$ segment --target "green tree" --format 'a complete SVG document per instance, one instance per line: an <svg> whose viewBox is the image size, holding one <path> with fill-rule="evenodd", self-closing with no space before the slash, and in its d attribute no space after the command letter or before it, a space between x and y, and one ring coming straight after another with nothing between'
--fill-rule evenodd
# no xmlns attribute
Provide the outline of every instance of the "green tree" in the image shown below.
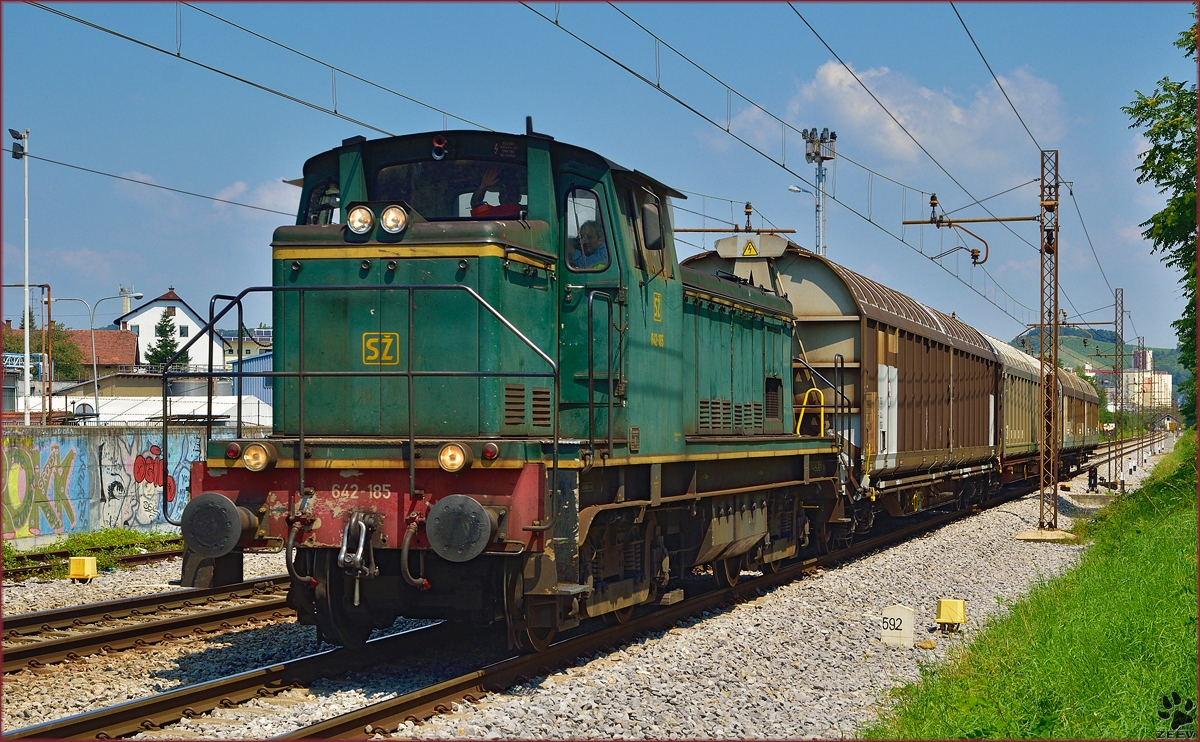
<svg viewBox="0 0 1200 742"><path fill-rule="evenodd" d="M53 322L49 335L50 350L56 380L79 380L90 377L90 367L85 370L84 356L82 351L72 340L68 331L62 322ZM8 353L24 353L23 329L3 330L3 352ZM32 328L30 338L30 353L40 353L43 349L43 336L41 330L37 327L36 316L31 313ZM36 368L31 372L36 379Z"/></svg>
<svg viewBox="0 0 1200 742"><path fill-rule="evenodd" d="M1165 255L1165 263L1182 271L1181 281L1186 302L1182 317L1173 323L1179 341L1182 363L1191 373L1191 378L1178 385L1187 398L1182 413L1187 423L1195 425L1196 395L1196 247L1197 219L1196 187L1197 89L1195 83L1175 82L1164 76L1149 96L1136 91L1136 100L1121 109L1132 121L1130 128L1144 129L1150 146L1137 169L1137 183L1151 183L1168 198L1166 207L1141 224L1145 229L1143 236L1152 242L1154 252ZM1197 55L1196 14L1193 10L1191 27L1180 33L1174 45L1183 50L1185 57L1195 61Z"/></svg>
<svg viewBox="0 0 1200 742"><path fill-rule="evenodd" d="M176 327L174 321L167 311L163 311L155 327L156 342L147 349L145 362L152 365L163 365L177 352L179 346ZM177 359L176 364L186 364L190 363L189 353L185 353Z"/></svg>

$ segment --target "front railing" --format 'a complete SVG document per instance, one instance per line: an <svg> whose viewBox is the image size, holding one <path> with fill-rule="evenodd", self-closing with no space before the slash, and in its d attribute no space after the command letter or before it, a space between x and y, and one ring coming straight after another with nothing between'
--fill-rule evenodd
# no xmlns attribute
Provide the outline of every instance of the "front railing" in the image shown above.
<svg viewBox="0 0 1200 742"><path fill-rule="evenodd" d="M408 431L407 458L410 497L415 490L415 432L414 377L466 377L549 378L553 379L552 457L550 478L552 497L547 518L536 525L525 527L530 531L547 531L552 528L557 510L559 418L557 406L560 392L560 375L557 363L469 286L455 284L432 285L251 287L235 295L214 295L210 301L208 324L162 365L163 403L163 441L167 440L169 412L168 384L171 378L203 378L209 381L206 439L212 439L212 384L215 377L236 378L240 390L243 377L298 378L298 431L297 440L298 500L302 499L305 491L305 382L311 378L382 377L399 377L407 379L408 409ZM305 367L305 298L308 293L376 291L381 292L405 292L408 306L407 361L406 370L328 371L308 371ZM466 371L419 371L413 369L415 293L419 292L462 292L471 297L550 367L550 371L536 372ZM214 330L216 324L235 308L238 327L243 325L243 299L249 295L264 293L298 293L298 348L297 371L244 371L240 363L237 370L215 369L211 341L209 345L207 368L202 370L173 370L172 366L191 346ZM242 397L239 393L236 403L236 435L242 437ZM165 518L173 525L180 525L169 516L165 487L162 504ZM243 343L240 336L237 341L238 355L242 357ZM228 302L220 311L215 311L218 299ZM167 453L164 445L163 466L167 471Z"/></svg>

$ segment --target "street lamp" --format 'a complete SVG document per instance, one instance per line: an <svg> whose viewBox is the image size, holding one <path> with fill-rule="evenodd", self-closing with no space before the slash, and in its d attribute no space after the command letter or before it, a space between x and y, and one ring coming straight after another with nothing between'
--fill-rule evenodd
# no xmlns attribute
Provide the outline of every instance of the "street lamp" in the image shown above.
<svg viewBox="0 0 1200 742"><path fill-rule="evenodd" d="M10 128L9 133L15 141L12 147L12 158L24 161L24 333L24 356L23 360L24 378L23 390L24 404L24 425L30 426L29 400L31 383L29 336L31 327L29 285L29 230L28 207L29 198L28 191L28 143L30 130L26 128L23 133Z"/></svg>
<svg viewBox="0 0 1200 742"><path fill-rule="evenodd" d="M94 410L96 425L99 425L99 416L100 412L98 390L98 368L94 330L94 314L100 303L105 300L123 298L123 295L103 297L96 301L95 305L90 305L82 298L65 297L53 299L53 301L79 301L85 304L89 311L89 326L93 371ZM139 292L131 295L136 300L143 299L143 294Z"/></svg>
<svg viewBox="0 0 1200 742"><path fill-rule="evenodd" d="M813 192L795 185L788 186L788 192L799 193L807 193L814 198L815 214L815 226L816 232L813 253L819 253L821 241L820 216L820 207L817 195Z"/></svg>

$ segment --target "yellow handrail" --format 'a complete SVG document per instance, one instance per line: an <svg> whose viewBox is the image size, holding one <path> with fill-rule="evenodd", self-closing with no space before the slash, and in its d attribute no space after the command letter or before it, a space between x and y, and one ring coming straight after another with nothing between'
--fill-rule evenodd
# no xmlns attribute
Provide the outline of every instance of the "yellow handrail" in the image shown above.
<svg viewBox="0 0 1200 742"><path fill-rule="evenodd" d="M809 395L815 392L817 394L819 402L819 428L818 437L823 436L825 428L824 423L824 417L825 403L823 391L815 387L807 390L802 400L795 431L798 438L801 434L801 425L808 406Z"/></svg>

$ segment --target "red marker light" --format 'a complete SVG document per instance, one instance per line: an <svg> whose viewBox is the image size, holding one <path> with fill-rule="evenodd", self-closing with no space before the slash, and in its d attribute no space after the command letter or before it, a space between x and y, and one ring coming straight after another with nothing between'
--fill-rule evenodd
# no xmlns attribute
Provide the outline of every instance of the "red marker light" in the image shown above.
<svg viewBox="0 0 1200 742"><path fill-rule="evenodd" d="M237 443L229 443L226 447L225 454L228 459L237 459L241 453L241 446Z"/></svg>
<svg viewBox="0 0 1200 742"><path fill-rule="evenodd" d="M491 442L484 444L482 450L482 458L489 461L494 460L499 456L499 448L497 444Z"/></svg>

